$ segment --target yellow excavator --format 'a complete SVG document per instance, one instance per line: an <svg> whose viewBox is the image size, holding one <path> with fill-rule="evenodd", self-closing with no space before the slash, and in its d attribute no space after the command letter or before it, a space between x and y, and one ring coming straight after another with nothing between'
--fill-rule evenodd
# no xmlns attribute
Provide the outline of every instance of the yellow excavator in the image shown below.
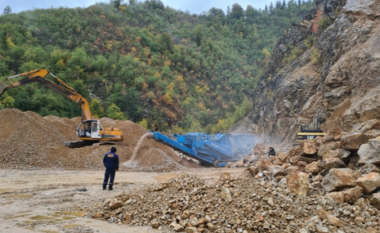
<svg viewBox="0 0 380 233"><path fill-rule="evenodd" d="M81 95L56 76L46 69L38 69L8 77L4 80L0 82L0 96L8 89L15 87L22 86L30 83L37 82L51 89L57 93L78 104L81 109L82 119L76 130L76 134L80 140L76 141L65 142L65 146L72 148L81 147L98 143L112 144L116 141L121 141L123 138L123 134L118 128L108 127L103 127L97 119L92 119L89 102ZM58 84L47 79L46 78L47 75L51 75ZM12 79L16 79L21 77L21 79L17 81L12 81Z"/></svg>
<svg viewBox="0 0 380 233"><path fill-rule="evenodd" d="M309 123L311 124L303 124L299 125L299 129L297 133L296 139L298 143L301 143L305 141L311 141L315 139L317 137L323 137L327 134L321 130L321 121L319 115L320 114L318 114L313 117L311 122Z"/></svg>

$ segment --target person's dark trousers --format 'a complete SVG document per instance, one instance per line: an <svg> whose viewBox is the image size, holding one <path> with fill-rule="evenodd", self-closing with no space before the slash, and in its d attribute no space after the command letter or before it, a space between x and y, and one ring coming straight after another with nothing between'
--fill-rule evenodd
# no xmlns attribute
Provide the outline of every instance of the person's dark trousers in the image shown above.
<svg viewBox="0 0 380 233"><path fill-rule="evenodd" d="M108 182L109 179L109 186L108 186L111 191L113 188L113 184L115 176L115 174L116 170L114 169L106 169L105 174L103 185L103 189L106 189Z"/></svg>

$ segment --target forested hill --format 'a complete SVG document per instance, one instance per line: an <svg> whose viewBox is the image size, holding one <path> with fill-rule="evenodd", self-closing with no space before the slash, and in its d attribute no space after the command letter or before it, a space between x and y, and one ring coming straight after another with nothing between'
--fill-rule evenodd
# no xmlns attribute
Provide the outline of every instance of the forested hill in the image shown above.
<svg viewBox="0 0 380 233"><path fill-rule="evenodd" d="M225 13L222 9L211 8L207 14L193 15L166 7L160 0L148 0L144 2L129 1L128 5L118 1L113 1L109 4L98 4L85 8L77 8L37 9L14 14L5 11L0 17L0 72L1 80L12 75L41 68L48 69L90 100L93 114L99 117L107 116L116 119L129 119L142 124L150 130L198 131L219 132L226 129L253 109L249 96L254 90L262 74L268 66L272 51L278 39L283 36L290 24L300 21L315 5L311 2L278 1L262 10L255 9L249 5L245 10L238 4L233 4ZM34 84L8 90L0 99L0 108L11 107L34 111L42 115L55 115L63 117L71 117L80 115L80 109L73 103L43 87Z"/></svg>

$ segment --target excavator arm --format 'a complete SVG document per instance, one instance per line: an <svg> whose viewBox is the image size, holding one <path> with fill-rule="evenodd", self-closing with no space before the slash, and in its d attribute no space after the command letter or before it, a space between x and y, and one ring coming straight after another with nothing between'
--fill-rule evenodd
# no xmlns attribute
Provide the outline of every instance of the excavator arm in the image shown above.
<svg viewBox="0 0 380 233"><path fill-rule="evenodd" d="M51 89L57 93L76 103L80 106L82 115L82 122L77 126L76 133L80 140L78 141L65 142L65 145L71 148L80 147L93 144L94 143L103 143L107 144L112 143L115 141L121 141L123 138L123 133L118 128L110 127L103 127L97 119L92 119L92 117L89 104L86 98L85 98L64 82L46 69L39 69L8 77L4 80L0 82L0 96L8 89L25 85L30 83L37 82ZM45 78L47 75L51 75L57 83L51 81Z"/></svg>
<svg viewBox="0 0 380 233"><path fill-rule="evenodd" d="M85 98L48 70L46 69L38 69L40 70L35 70L8 77L4 80L0 82L0 96L8 89L16 87L21 86L34 82L38 82L43 85L51 89L59 94L76 103L80 106L82 115L82 121L89 120L93 119L90 110L90 106L86 98ZM60 84L57 84L45 78L49 74ZM12 82L12 79L21 77L25 77L17 81Z"/></svg>

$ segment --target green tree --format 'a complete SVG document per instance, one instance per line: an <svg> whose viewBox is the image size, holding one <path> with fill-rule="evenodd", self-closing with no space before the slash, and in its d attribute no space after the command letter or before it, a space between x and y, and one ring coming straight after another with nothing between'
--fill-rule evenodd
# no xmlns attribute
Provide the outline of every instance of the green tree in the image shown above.
<svg viewBox="0 0 380 233"><path fill-rule="evenodd" d="M229 16L233 19L240 19L244 17L244 11L243 9L239 4L235 3L235 5L234 3L232 7L231 14Z"/></svg>
<svg viewBox="0 0 380 233"><path fill-rule="evenodd" d="M94 116L99 118L103 117L104 113L104 109L101 104L100 100L98 98L94 98L91 100L90 107L93 117Z"/></svg>
<svg viewBox="0 0 380 233"><path fill-rule="evenodd" d="M161 34L160 39L160 44L162 53L171 53L173 51L173 47L174 47L172 38L169 33L165 32Z"/></svg>
<svg viewBox="0 0 380 233"><path fill-rule="evenodd" d="M89 99L89 91L88 89L82 80L75 80L72 86L72 88L80 94L87 99Z"/></svg>
<svg viewBox="0 0 380 233"><path fill-rule="evenodd" d="M1 77L3 75L5 75L9 73L7 65L5 62L6 61L0 60L0 73Z"/></svg>
<svg viewBox="0 0 380 233"><path fill-rule="evenodd" d="M197 25L195 29L194 38L194 40L197 46L199 47L201 45L204 34L203 36L203 29L202 25Z"/></svg>
<svg viewBox="0 0 380 233"><path fill-rule="evenodd" d="M12 12L12 10L10 6L8 4L3 10L3 14L5 15L13 13Z"/></svg>
<svg viewBox="0 0 380 233"><path fill-rule="evenodd" d="M222 19L226 16L225 15L222 9L217 8L213 7L209 10L209 15L213 17L220 18L218 19Z"/></svg>
<svg viewBox="0 0 380 233"><path fill-rule="evenodd" d="M78 48L74 50L74 51L71 55L70 59L68 61L68 66L74 69L75 68L81 68L85 67L85 65L87 61L87 55L85 49L81 48Z"/></svg>
<svg viewBox="0 0 380 233"><path fill-rule="evenodd" d="M123 113L120 109L116 104L112 103L109 107L107 111L107 116L112 119L123 120L125 120L125 117Z"/></svg>
<svg viewBox="0 0 380 233"><path fill-rule="evenodd" d="M2 102L1 100L1 105L5 108L13 108L15 107L14 103L15 105L15 101L13 97L11 96L7 96L7 98L6 96Z"/></svg>
<svg viewBox="0 0 380 233"><path fill-rule="evenodd" d="M138 124L145 128L146 129L148 129L148 123L146 119L142 119Z"/></svg>
<svg viewBox="0 0 380 233"><path fill-rule="evenodd" d="M111 0L110 2L117 10L122 3L122 0Z"/></svg>

